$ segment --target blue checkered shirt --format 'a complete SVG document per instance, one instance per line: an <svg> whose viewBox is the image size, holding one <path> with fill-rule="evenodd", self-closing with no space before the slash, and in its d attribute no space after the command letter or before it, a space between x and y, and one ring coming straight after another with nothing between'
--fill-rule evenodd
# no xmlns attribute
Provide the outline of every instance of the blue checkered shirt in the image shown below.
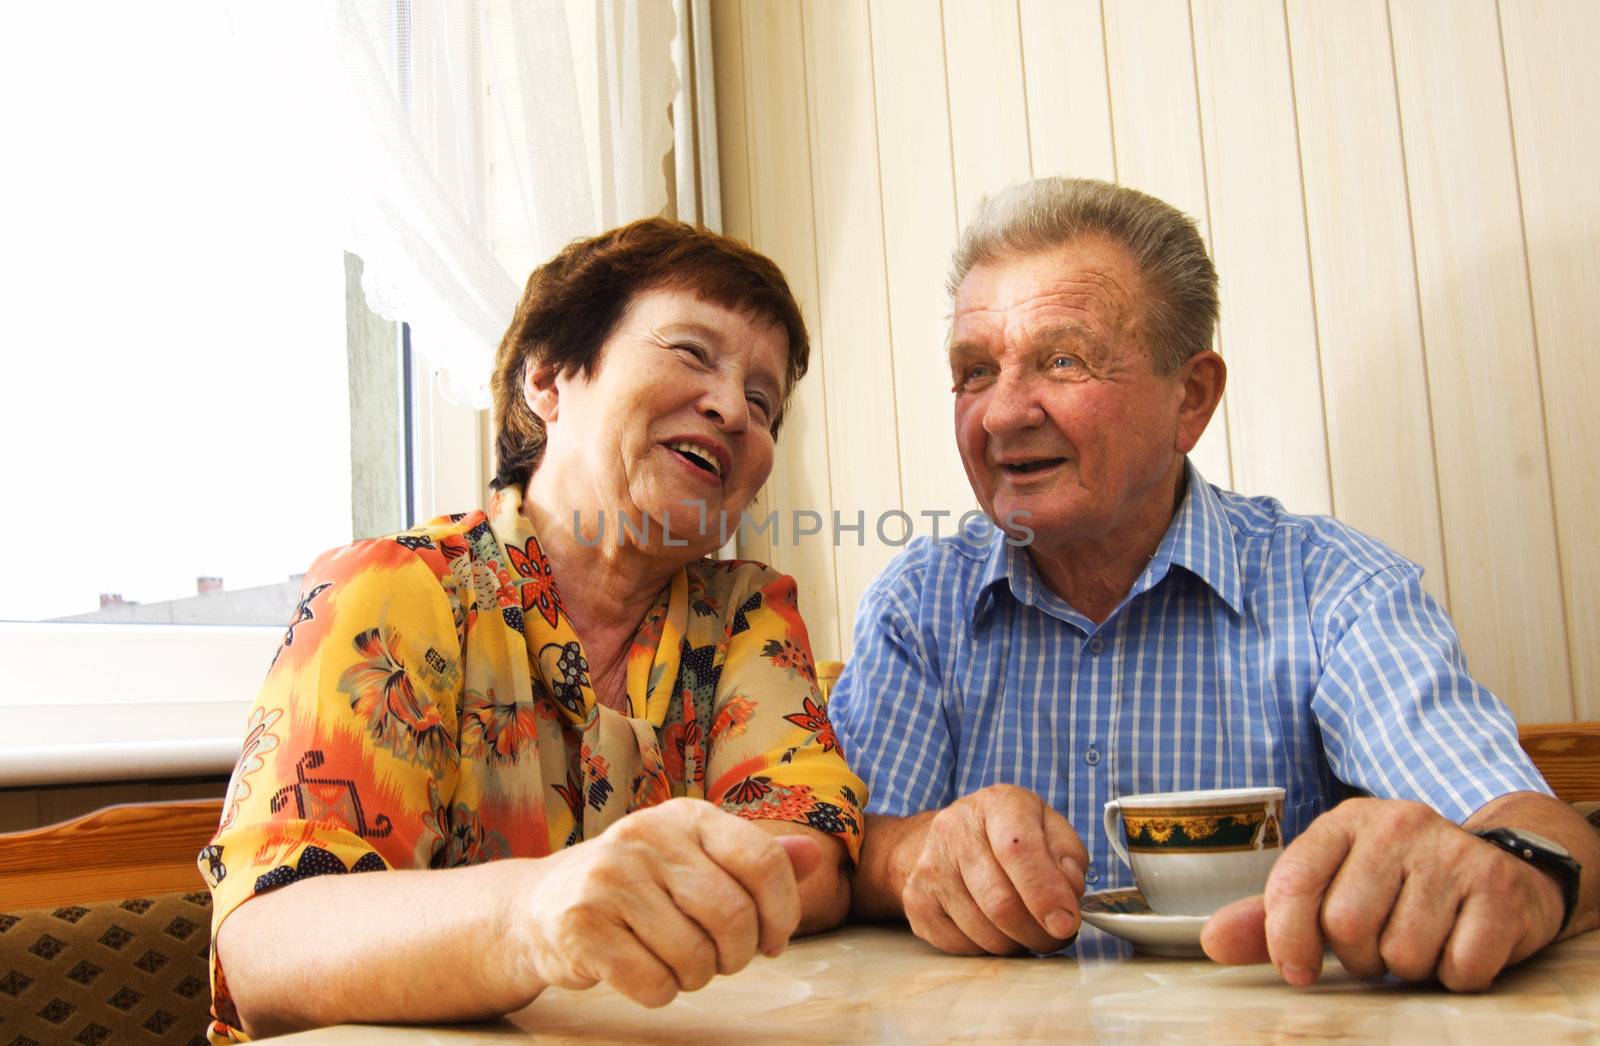
<svg viewBox="0 0 1600 1046"><path fill-rule="evenodd" d="M1244 497L1207 484L1190 465L1186 497L1152 559L1121 604L1098 626L1045 587L1027 555L986 521L939 541L918 538L868 589L857 614L854 654L831 696L829 712L852 766L869 785L869 812L902 816L939 808L992 783L1029 787L1069 819L1089 850L1088 890L1131 885L1131 874L1110 849L1101 824L1101 807L1112 796L1158 791L1273 785L1285 787L1285 841L1351 792L1424 801L1457 823L1494 798L1518 790L1550 792L1518 744L1515 721L1501 702L1469 676L1455 630L1443 608L1420 587L1421 568L1332 518L1291 515L1275 499Z"/></svg>

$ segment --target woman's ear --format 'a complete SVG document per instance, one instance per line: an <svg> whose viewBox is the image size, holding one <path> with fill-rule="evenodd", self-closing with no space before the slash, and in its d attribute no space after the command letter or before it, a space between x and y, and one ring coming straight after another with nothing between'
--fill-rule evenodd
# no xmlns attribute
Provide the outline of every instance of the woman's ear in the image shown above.
<svg viewBox="0 0 1600 1046"><path fill-rule="evenodd" d="M557 368L549 364L536 364L531 361L524 369L523 380L523 397L530 409L547 426L556 420L558 411L559 390L557 384Z"/></svg>

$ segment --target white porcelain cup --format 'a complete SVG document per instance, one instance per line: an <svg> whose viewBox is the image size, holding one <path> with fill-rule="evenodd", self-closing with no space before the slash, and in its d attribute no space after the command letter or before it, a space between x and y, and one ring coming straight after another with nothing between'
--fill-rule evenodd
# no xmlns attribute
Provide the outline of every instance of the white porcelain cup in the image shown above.
<svg viewBox="0 0 1600 1046"><path fill-rule="evenodd" d="M1274 861L1282 850L1282 814L1284 791L1280 786L1140 794L1113 799L1104 806L1104 826L1112 848L1132 870L1139 889L1154 912L1167 915L1208 915L1230 902L1262 892Z"/></svg>

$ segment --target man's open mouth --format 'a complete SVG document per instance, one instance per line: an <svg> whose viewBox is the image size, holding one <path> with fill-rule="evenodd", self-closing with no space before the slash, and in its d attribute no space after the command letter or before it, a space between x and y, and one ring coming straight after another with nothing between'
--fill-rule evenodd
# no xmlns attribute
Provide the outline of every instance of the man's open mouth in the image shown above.
<svg viewBox="0 0 1600 1046"><path fill-rule="evenodd" d="M1062 464L1067 460L1063 457L1037 459L1024 462L1004 463L999 466L1010 475L1025 475L1044 471Z"/></svg>
<svg viewBox="0 0 1600 1046"><path fill-rule="evenodd" d="M722 476L721 466L713 455L705 448L686 441L678 441L666 444L669 450L679 455L693 465L705 471L718 478Z"/></svg>

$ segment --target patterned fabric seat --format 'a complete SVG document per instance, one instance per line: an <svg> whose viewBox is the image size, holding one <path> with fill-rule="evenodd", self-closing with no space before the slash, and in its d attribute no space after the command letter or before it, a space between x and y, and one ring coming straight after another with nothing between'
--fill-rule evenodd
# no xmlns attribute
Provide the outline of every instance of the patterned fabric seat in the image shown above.
<svg viewBox="0 0 1600 1046"><path fill-rule="evenodd" d="M66 822L0 836L0 1044L203 1043L209 1012L208 954L211 902L195 858L215 829L221 810L221 799L142 803L107 807Z"/></svg>
<svg viewBox="0 0 1600 1046"><path fill-rule="evenodd" d="M0 1042L12 1046L43 1044L203 1043L210 999L207 980L210 909L209 893L201 891L0 913Z"/></svg>

